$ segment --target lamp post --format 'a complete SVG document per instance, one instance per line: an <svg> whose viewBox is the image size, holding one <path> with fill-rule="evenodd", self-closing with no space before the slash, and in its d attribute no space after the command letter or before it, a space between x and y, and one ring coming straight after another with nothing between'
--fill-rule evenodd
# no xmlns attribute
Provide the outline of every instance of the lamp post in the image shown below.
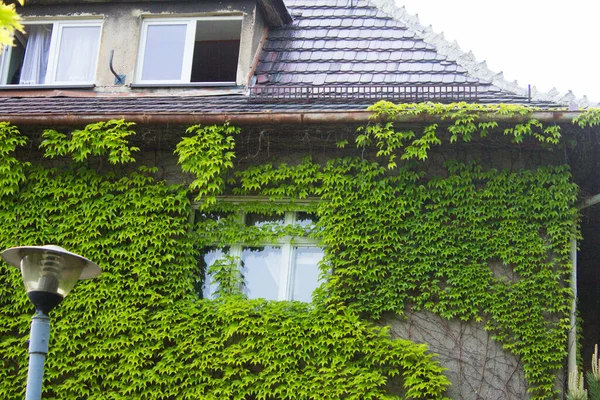
<svg viewBox="0 0 600 400"><path fill-rule="evenodd" d="M41 399L43 377L45 357L48 351L50 328L49 312L60 303L63 299L72 289L78 280L94 278L100 274L101 270L98 265L83 257L65 250L61 247L52 245L44 246L25 246L6 249L1 254L3 260L7 263L20 269L26 291L29 298L35 306L36 311L32 319L29 347L29 366L25 400L37 400Z"/></svg>

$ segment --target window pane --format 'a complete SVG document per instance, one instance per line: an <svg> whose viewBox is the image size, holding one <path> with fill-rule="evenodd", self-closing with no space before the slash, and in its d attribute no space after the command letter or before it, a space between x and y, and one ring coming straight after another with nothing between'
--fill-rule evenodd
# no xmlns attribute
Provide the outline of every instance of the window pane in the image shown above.
<svg viewBox="0 0 600 400"><path fill-rule="evenodd" d="M196 26L196 34L194 48L191 77L191 82L235 82L237 73L239 50L240 46L241 24L241 20L213 20L211 21L197 21Z"/></svg>
<svg viewBox="0 0 600 400"><path fill-rule="evenodd" d="M142 80L181 80L186 36L187 24L176 24L172 25L148 25L147 32L142 71Z"/></svg>
<svg viewBox="0 0 600 400"><path fill-rule="evenodd" d="M318 219L316 215L317 214L305 212L297 212L296 215L296 224L297 224L304 227L305 226L315 223Z"/></svg>
<svg viewBox="0 0 600 400"><path fill-rule="evenodd" d="M247 213L246 216L246 225L259 227L268 224L279 225L283 225L285 221L283 214L277 215L270 214L268 215L256 213Z"/></svg>
<svg viewBox="0 0 600 400"><path fill-rule="evenodd" d="M53 25L49 24L47 25L32 25L27 27L27 37L22 60L22 67L14 65L14 61L21 62L20 56L18 60L14 55L11 61L11 67L17 67L10 70L8 79L9 83L17 83L15 75L19 75L19 84L42 84L46 83L46 76Z"/></svg>
<svg viewBox="0 0 600 400"><path fill-rule="evenodd" d="M281 248L268 246L263 247L249 248L242 249L242 272L246 285L246 291L249 298L264 298L268 300L278 300L279 287L281 283L280 280L281 258L282 253Z"/></svg>
<svg viewBox="0 0 600 400"><path fill-rule="evenodd" d="M318 279L320 270L319 272L318 264L324 256L323 250L318 247L296 247L293 261L292 300L297 300L307 302L312 301L312 293L319 285Z"/></svg>
<svg viewBox="0 0 600 400"><path fill-rule="evenodd" d="M100 26L63 26L60 40L56 74L56 81L61 82L87 82L94 81L94 77L97 63L97 58L100 35Z"/></svg>
<svg viewBox="0 0 600 400"><path fill-rule="evenodd" d="M7 73L7 65L10 58L10 52L11 48L8 46L0 46L0 76L2 79L0 80L0 84L6 84L7 78L6 79Z"/></svg>
<svg viewBox="0 0 600 400"><path fill-rule="evenodd" d="M3 70L4 75L3 78L3 83L10 84L19 84L21 75L25 51L25 46L21 39L17 34L14 46L9 49L7 48L3 54L4 61ZM45 70L44 72L44 80L45 78Z"/></svg>
<svg viewBox="0 0 600 400"><path fill-rule="evenodd" d="M218 283L212 282L212 278L208 272L208 268L213 265L215 261L222 257L224 253L222 249L213 249L204 255L204 260L206 268L205 278L204 283L202 288L202 292L203 298L214 298L215 293L218 288Z"/></svg>
<svg viewBox="0 0 600 400"><path fill-rule="evenodd" d="M208 220L212 220L213 221L218 222L226 218L227 218L233 214L233 212L221 212L205 211L195 210L194 221L199 222L204 222Z"/></svg>

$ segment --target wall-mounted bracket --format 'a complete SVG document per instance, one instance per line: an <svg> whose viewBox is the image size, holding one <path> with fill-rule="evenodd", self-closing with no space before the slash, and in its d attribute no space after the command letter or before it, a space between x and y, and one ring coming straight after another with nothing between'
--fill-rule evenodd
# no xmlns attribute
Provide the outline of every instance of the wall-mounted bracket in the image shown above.
<svg viewBox="0 0 600 400"><path fill-rule="evenodd" d="M109 65L110 71L112 72L115 77L114 84L117 85L124 85L125 83L125 79L126 75L118 74L117 73L114 69L113 64L114 50L111 50Z"/></svg>

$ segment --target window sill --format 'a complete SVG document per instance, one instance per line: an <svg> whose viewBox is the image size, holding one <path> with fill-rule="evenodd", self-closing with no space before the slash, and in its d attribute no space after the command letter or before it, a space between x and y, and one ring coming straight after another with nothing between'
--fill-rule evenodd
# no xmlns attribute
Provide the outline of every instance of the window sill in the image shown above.
<svg viewBox="0 0 600 400"><path fill-rule="evenodd" d="M191 83L131 83L130 87L134 89L137 88L192 88L199 87L203 88L208 87L217 87L215 88L224 87L240 87L234 82L195 82Z"/></svg>
<svg viewBox="0 0 600 400"><path fill-rule="evenodd" d="M95 84L92 83L88 84L46 84L24 85L14 84L4 85L0 85L0 90L23 90L56 89L91 89L95 88Z"/></svg>

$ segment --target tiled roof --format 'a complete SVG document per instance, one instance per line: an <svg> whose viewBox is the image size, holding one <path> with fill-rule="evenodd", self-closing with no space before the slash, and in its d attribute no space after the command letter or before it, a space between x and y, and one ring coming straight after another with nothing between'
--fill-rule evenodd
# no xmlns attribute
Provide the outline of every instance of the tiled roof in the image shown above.
<svg viewBox="0 0 600 400"><path fill-rule="evenodd" d="M257 84L269 85L302 84L429 84L478 84L478 80L469 76L466 70L437 52L434 46L425 42L419 34L364 0L345 0L333 1L311 0L288 0L286 3L295 19L292 24L271 31L264 45L257 71Z"/></svg>
<svg viewBox="0 0 600 400"><path fill-rule="evenodd" d="M20 115L87 114L99 115L148 114L229 113L303 112L312 111L364 111L373 102L323 103L289 102L278 104L272 104L251 102L246 95L226 95L224 96L169 96L119 97L45 97L0 97L0 115Z"/></svg>
<svg viewBox="0 0 600 400"><path fill-rule="evenodd" d="M292 24L270 31L264 46L256 72L256 86L333 85L473 85L478 86L478 102L529 103L532 96L534 105L547 106L568 105L574 98L539 94L534 90L530 92L512 83L504 82L502 76L490 72L484 63L475 63L471 54L463 53L455 44L449 43L420 24L391 0L286 0L286 4L295 20Z"/></svg>

